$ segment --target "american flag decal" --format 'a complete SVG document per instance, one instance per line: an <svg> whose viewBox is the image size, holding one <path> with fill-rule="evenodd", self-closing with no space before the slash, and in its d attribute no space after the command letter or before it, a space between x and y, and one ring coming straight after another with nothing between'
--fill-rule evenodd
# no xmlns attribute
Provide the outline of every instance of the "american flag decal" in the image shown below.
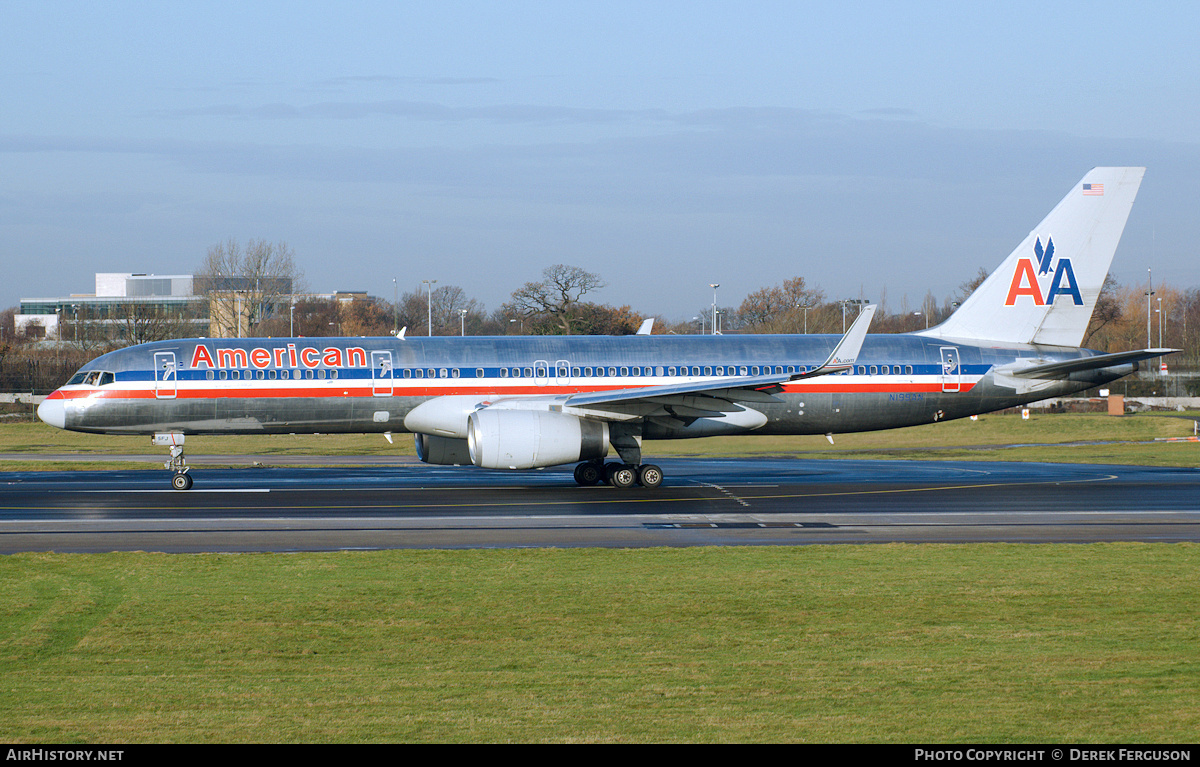
<svg viewBox="0 0 1200 767"><path fill-rule="evenodd" d="M1084 183L1082 186L1082 193L1086 196L1103 196L1104 192L1104 185L1095 183Z"/></svg>

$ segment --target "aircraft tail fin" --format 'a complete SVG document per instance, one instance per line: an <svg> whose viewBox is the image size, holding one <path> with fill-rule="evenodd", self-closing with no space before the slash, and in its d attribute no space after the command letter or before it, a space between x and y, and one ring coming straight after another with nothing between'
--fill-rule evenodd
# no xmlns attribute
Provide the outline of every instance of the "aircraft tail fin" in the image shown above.
<svg viewBox="0 0 1200 767"><path fill-rule="evenodd" d="M950 339L1080 346L1146 168L1136 167L1099 167L1089 171L1011 254L943 324L918 334Z"/></svg>

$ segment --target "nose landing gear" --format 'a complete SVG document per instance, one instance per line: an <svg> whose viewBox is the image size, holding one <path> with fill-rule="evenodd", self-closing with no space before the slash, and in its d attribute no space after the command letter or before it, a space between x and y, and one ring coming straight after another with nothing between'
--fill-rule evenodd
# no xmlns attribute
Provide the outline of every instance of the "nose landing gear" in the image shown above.
<svg viewBox="0 0 1200 767"><path fill-rule="evenodd" d="M163 466L174 473L170 482L175 490L185 491L191 489L193 482L184 455L183 445L186 437L181 433L173 432L169 433L157 433L153 436L152 443L159 446L168 446L170 450L170 458Z"/></svg>

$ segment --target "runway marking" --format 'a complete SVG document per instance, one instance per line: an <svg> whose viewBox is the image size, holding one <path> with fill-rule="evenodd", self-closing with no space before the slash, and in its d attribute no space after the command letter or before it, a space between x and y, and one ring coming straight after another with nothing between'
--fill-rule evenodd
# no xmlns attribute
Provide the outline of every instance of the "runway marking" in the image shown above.
<svg viewBox="0 0 1200 767"><path fill-rule="evenodd" d="M317 510L344 509L420 509L498 507L531 507L617 505L696 502L705 499L693 497L660 497L622 498L614 496L606 499L534 501L527 500L481 503L470 502L449 503L367 504L349 506L342 504L318 504L312 505L296 504L296 508ZM1064 485L1117 480L1120 476L1111 474L1090 478L1038 481L1015 483L991 483L926 487L787 494L751 496L751 500L778 500L854 496L888 495L1045 485ZM177 506L105 507L106 510L151 511L250 511L279 509L278 506L207 506L197 510L183 509ZM52 510L77 509L71 505L66 506L22 507L0 506L0 510ZM745 507L750 505L730 495ZM181 500L187 493L178 493ZM178 492L162 490L158 493ZM207 492L222 492L217 489ZM117 493L123 491L103 491Z"/></svg>
<svg viewBox="0 0 1200 767"><path fill-rule="evenodd" d="M716 484L691 480L698 485L715 489L722 493L728 498L738 503L744 507L749 507L749 503L743 499L735 495L724 487Z"/></svg>
<svg viewBox="0 0 1200 767"><path fill-rule="evenodd" d="M185 493L189 495L209 493L269 493L273 491L269 488L234 488L230 489L210 488L202 488L185 491L179 491L171 489L128 489L124 490L116 489L106 490L102 489L92 490L67 490L62 492L79 494L90 493L135 494L164 494L181 495Z"/></svg>

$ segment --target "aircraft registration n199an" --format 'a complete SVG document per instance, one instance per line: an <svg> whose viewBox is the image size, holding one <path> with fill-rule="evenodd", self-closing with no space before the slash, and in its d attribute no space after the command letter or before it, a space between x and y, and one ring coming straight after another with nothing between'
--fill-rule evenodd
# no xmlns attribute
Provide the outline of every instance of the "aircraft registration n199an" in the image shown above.
<svg viewBox="0 0 1200 767"><path fill-rule="evenodd" d="M172 485L183 491L193 484L182 450L187 434L345 433L414 432L419 459L432 464L469 464L490 469L529 469L578 462L574 475L579 484L658 487L663 471L642 460L643 440L746 434L822 435L893 428L970 416L1099 386L1138 370L1138 361L1176 351L1156 348L1106 354L1079 348L1142 178L1145 168L1093 168L945 322L928 330L905 334L866 334L876 307L866 306L845 335L691 335L379 338L184 339L139 345L105 354L86 365L38 407L40 419L61 429L108 434L145 434L171 450ZM604 463L611 445L620 459Z"/></svg>

